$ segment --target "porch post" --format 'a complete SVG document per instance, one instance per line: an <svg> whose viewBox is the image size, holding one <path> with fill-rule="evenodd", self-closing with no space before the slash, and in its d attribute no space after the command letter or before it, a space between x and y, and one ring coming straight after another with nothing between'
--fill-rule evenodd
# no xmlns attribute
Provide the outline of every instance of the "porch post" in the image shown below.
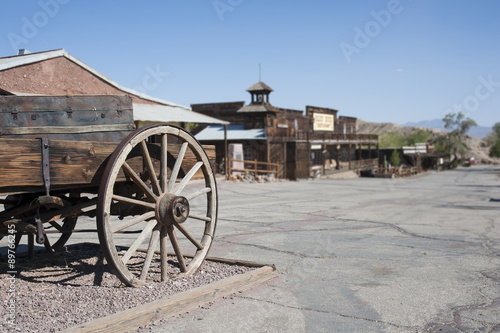
<svg viewBox="0 0 500 333"><path fill-rule="evenodd" d="M227 131L227 125L224 125L224 158L225 164L224 168L225 176L226 180L229 180L229 174L228 170L229 166L228 157L228 150Z"/></svg>

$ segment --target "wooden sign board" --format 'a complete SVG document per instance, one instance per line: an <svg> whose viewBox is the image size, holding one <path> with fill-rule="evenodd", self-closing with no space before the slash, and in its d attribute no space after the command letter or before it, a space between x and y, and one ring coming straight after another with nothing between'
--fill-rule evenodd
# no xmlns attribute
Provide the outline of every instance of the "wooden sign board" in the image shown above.
<svg viewBox="0 0 500 333"><path fill-rule="evenodd" d="M318 113L317 112L313 114L314 123L313 130L316 131L334 131L334 115L332 114Z"/></svg>

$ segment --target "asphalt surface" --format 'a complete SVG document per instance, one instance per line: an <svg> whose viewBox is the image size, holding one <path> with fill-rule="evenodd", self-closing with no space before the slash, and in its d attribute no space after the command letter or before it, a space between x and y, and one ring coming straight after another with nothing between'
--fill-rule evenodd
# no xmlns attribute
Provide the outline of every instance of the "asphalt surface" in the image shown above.
<svg viewBox="0 0 500 333"><path fill-rule="evenodd" d="M155 332L500 332L500 169L491 167L472 167L443 172L434 172L407 179L325 179L305 181L258 184L240 184L221 182L219 186L220 210L215 242L209 255L275 264L280 277L265 285L172 319L148 329Z"/></svg>
<svg viewBox="0 0 500 333"><path fill-rule="evenodd" d="M156 324L139 332L409 332L500 332L500 167L475 167L450 171L432 172L408 179L376 179L372 178L307 180L307 181L254 184L219 182L219 216L215 241L208 256L247 260L276 265L280 277L264 285ZM69 243L97 241L96 234L73 234ZM79 227L95 228L94 220L77 222Z"/></svg>

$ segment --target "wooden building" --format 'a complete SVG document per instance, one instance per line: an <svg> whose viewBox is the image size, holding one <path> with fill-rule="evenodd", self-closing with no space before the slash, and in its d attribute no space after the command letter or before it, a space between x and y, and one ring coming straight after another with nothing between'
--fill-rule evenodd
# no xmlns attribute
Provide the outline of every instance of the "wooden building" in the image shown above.
<svg viewBox="0 0 500 333"><path fill-rule="evenodd" d="M215 145L217 150L217 164L224 165L225 144L242 142L245 160L255 160L282 164L280 177L291 179L306 178L319 173L324 174L341 169L358 169L369 168L372 164L377 165L376 152L378 145L378 135L356 134L356 118L343 116L339 116L337 110L323 107L307 106L305 111L282 108L271 105L269 95L273 90L263 82L258 82L247 89L251 96L251 102L246 106L244 101L201 104L191 104L192 111L231 122L226 133L222 126L208 126L195 135L200 142ZM368 149L370 158L363 160L361 154L363 147Z"/></svg>

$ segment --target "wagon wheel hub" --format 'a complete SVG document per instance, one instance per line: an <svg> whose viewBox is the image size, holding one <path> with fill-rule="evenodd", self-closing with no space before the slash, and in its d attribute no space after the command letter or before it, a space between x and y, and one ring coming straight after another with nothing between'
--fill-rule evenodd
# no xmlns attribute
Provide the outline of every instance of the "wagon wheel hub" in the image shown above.
<svg viewBox="0 0 500 333"><path fill-rule="evenodd" d="M181 223L185 222L189 215L189 203L186 198L181 196L177 196L171 193L165 193L158 198L155 211L157 220L163 225L167 226L176 223Z"/></svg>

